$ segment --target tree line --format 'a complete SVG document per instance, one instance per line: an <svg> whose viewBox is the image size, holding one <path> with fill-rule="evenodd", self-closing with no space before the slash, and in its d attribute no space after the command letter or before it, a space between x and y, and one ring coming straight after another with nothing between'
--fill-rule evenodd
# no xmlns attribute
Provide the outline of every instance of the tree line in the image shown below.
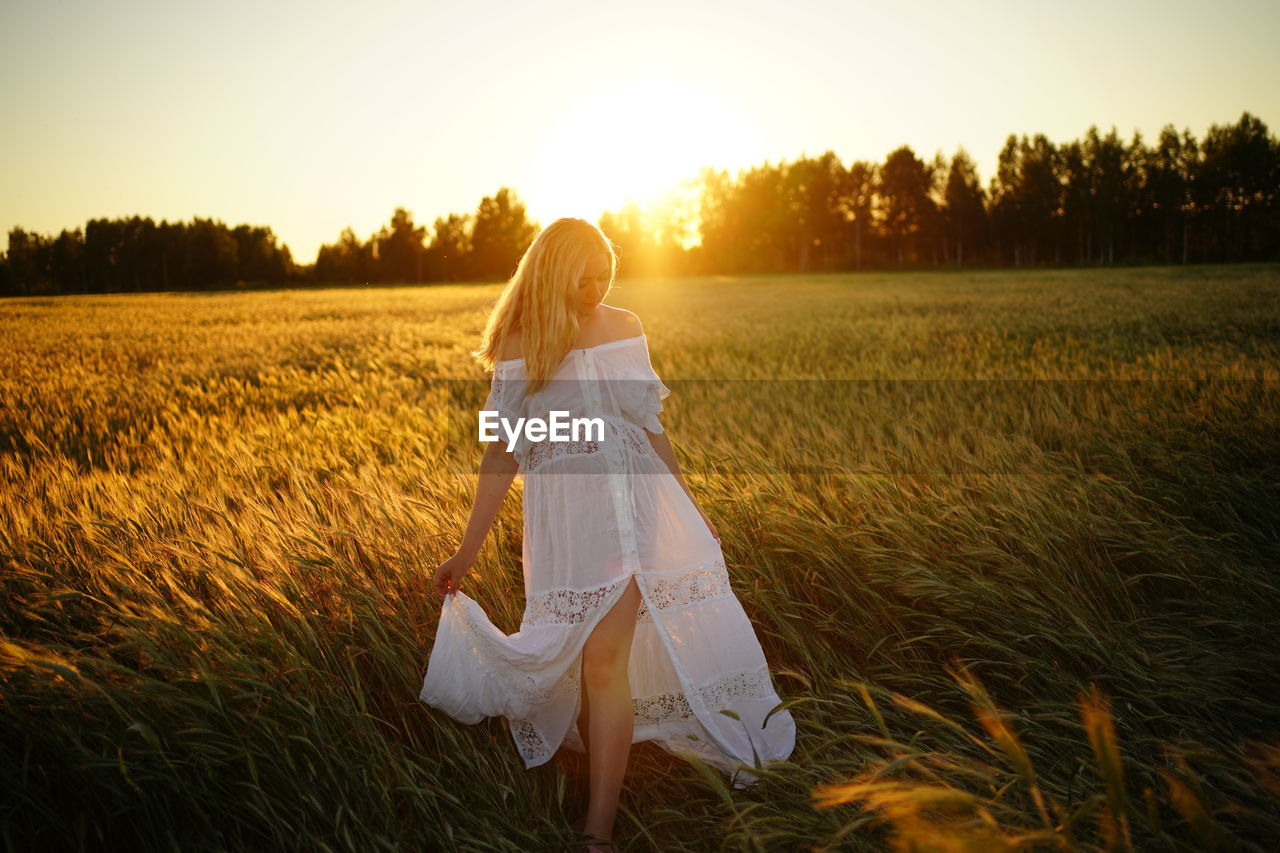
<svg viewBox="0 0 1280 853"><path fill-rule="evenodd" d="M1050 266L1280 260L1280 143L1261 120L1245 111L1236 123L1211 126L1202 141L1167 124L1149 146L1137 132L1129 142L1091 126L1082 138L1057 145L1042 135L1008 135L989 183L983 187L973 160L962 147L948 160L940 152L927 162L902 145L880 163L858 160L845 164L834 152L751 167L731 177L726 170L703 169L694 182L694 203L645 210L634 204L602 214L598 224L620 249L620 275L800 272L953 266ZM416 224L409 210L396 208L389 223L363 241L348 227L308 265L297 264L268 227L224 224L213 220L156 224L149 218L93 219L83 228L49 237L13 228L0 267L0 294L139 291L289 284L490 281L506 279L539 229L513 190L505 187L483 199L474 213L439 216L430 229Z"/></svg>
<svg viewBox="0 0 1280 853"><path fill-rule="evenodd" d="M83 293L208 289L241 282L286 283L297 271L287 246L280 246L270 228L245 225L229 228L221 222L197 217L189 223L154 222L150 217L135 217L89 220L84 229L64 230L56 237L47 237L15 227L8 235L8 250L0 264L0 294Z"/></svg>

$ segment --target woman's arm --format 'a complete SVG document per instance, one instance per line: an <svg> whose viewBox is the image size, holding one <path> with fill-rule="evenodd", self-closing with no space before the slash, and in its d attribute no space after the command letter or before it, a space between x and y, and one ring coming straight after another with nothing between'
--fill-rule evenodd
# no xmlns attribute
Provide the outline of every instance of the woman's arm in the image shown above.
<svg viewBox="0 0 1280 853"><path fill-rule="evenodd" d="M477 558L489 530L518 470L518 463L499 441L488 444L482 459L471 514L461 543L456 552L437 567L432 580L433 590L441 597L459 591L461 581Z"/></svg>
<svg viewBox="0 0 1280 853"><path fill-rule="evenodd" d="M664 461L668 468L706 524L713 537L718 541L720 537L714 526L702 510L685 480L680 469L673 447L666 432L658 433L653 433L645 429L646 434L655 451Z"/></svg>
<svg viewBox="0 0 1280 853"><path fill-rule="evenodd" d="M482 458L471 514L461 544L457 550L472 560L478 555L494 520L518 471L518 464L513 455L504 448L501 441L489 443Z"/></svg>
<svg viewBox="0 0 1280 853"><path fill-rule="evenodd" d="M684 479L671 443L666 432L658 433L653 433L645 429L646 434L655 451L662 458L673 475L684 491L697 506L693 494Z"/></svg>

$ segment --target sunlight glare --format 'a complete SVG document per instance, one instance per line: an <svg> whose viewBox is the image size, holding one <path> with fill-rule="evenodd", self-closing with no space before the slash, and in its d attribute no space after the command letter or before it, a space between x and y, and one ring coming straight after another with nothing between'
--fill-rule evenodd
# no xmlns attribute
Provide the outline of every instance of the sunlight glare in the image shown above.
<svg viewBox="0 0 1280 853"><path fill-rule="evenodd" d="M731 100L685 81L649 76L620 84L603 85L576 104L549 131L537 156L536 176L527 198L529 214L543 225L560 216L577 216L595 221L604 210L618 210L629 200L648 206L668 197L680 182L697 176L702 167L735 169L759 159L762 138L733 106Z"/></svg>

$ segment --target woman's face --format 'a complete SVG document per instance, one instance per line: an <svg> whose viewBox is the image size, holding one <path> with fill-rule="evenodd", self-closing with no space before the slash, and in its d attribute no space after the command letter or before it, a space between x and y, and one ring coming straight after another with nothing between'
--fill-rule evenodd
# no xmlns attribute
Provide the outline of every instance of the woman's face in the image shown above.
<svg viewBox="0 0 1280 853"><path fill-rule="evenodd" d="M578 313L582 315L590 314L602 300L609 289L610 277L610 262L608 256L599 253L588 263L578 284Z"/></svg>

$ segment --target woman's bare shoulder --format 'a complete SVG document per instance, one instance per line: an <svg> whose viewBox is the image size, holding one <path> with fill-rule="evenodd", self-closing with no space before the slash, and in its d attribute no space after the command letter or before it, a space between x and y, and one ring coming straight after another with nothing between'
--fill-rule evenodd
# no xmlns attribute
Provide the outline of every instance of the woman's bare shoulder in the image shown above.
<svg viewBox="0 0 1280 853"><path fill-rule="evenodd" d="M640 319L633 311L603 304L599 306L600 313L596 318L599 322L594 335L584 335L581 337L601 337L605 342L639 336L645 333ZM514 329L507 333L500 349L499 360L514 360L522 357L522 335L520 329Z"/></svg>
<svg viewBox="0 0 1280 853"><path fill-rule="evenodd" d="M608 310L608 327L612 333L608 336L611 340L638 336L644 333L643 326L639 317L634 312L613 306L602 305L601 307Z"/></svg>

